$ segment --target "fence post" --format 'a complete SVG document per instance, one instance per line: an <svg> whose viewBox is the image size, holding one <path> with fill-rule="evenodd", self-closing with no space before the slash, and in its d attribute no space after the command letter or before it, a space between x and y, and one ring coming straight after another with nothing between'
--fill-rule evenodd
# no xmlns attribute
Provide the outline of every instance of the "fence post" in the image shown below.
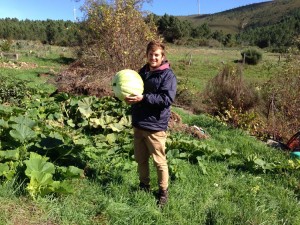
<svg viewBox="0 0 300 225"><path fill-rule="evenodd" d="M243 58L243 64L245 64L246 53L244 53Z"/></svg>

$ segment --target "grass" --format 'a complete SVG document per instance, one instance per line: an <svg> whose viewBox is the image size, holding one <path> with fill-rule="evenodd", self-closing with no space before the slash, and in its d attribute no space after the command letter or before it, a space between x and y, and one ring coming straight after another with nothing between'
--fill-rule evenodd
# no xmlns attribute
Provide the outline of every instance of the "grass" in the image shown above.
<svg viewBox="0 0 300 225"><path fill-rule="evenodd" d="M235 64L235 62L242 59L241 54L243 48L237 49L231 49L223 48L225 49L205 48L190 48L178 46L169 46L170 48L167 53L168 58L171 63L171 67L174 71L179 81L179 84L187 87L187 88L196 92L203 90L207 82L219 73L225 64ZM243 70L244 79L251 83L261 85L271 77L275 73L279 70L284 63L285 59L283 56L280 62L278 62L279 55L272 53L264 52L262 61L257 66L246 65L242 65Z"/></svg>
<svg viewBox="0 0 300 225"><path fill-rule="evenodd" d="M174 111L181 115L184 123L201 127L210 135L209 139L199 141L210 148L220 150L229 149L238 154L226 157L216 157L204 156L200 159L201 164L184 160L178 160L177 168L180 172L179 178L171 180L169 189L170 197L168 204L162 209L157 207L154 195L157 190L157 178L153 164L151 168L151 175L152 193L146 193L137 190L138 180L135 163L130 170L115 171L111 176L116 178L106 183L89 178L75 180L73 184L74 193L69 195L49 196L33 200L26 193L15 181L5 182L0 183L0 224L57 224L61 225L76 224L80 225L109 224L124 224L138 225L142 224L181 225L202 224L206 225L259 224L277 225L282 224L300 224L299 190L299 170L268 171L254 170L244 165L245 159L253 154L269 162L285 162L290 158L285 152L270 148L266 144L255 139L243 131L225 126L207 115L195 115L174 106ZM205 85L205 81L216 74L222 61L233 61L239 57L239 50L189 49L179 47L170 49L169 58L174 64L174 69L179 79L189 79L189 85L195 85L194 89L200 89ZM40 66L31 70L0 69L2 75L21 77L37 85L43 84L44 89L47 85L47 81L37 77L38 73L47 71L54 66L57 70L61 69L58 61L50 59L50 68L45 61L28 57L28 61L35 62ZM245 67L246 76L257 81L261 81L272 75L274 67L263 66L274 63L273 55L269 55L261 65ZM180 67L181 60L191 51L193 55L192 66L184 65ZM256 77L263 67L268 68ZM203 168L207 171L205 175ZM49 89L54 87L49 85ZM104 161L99 163L108 163Z"/></svg>
<svg viewBox="0 0 300 225"><path fill-rule="evenodd" d="M65 69L68 64L74 61L74 57L72 49L65 50L64 48L55 46L37 46L33 43L23 48L22 51L18 51L20 55L18 62L10 61L10 62L6 59L0 60L0 75L2 76L15 77L16 79L23 80L31 87L36 87L50 93L54 91L56 87L52 85L50 81L54 79L54 75Z"/></svg>
<svg viewBox="0 0 300 225"><path fill-rule="evenodd" d="M25 224L21 222L25 220L27 224L129 224L215 224L296 224L300 222L298 201L296 195L287 180L294 175L276 174L255 174L230 167L228 161L208 160L203 160L209 175L203 175L199 167L183 161L180 165L182 175L180 179L171 182L170 189L170 199L168 204L162 211L157 207L153 194L136 191L137 183L137 176L135 170L121 174L122 180L109 183L105 185L89 180L80 180L75 183L76 189L74 194L58 198L54 197L39 199L35 202L25 197L18 198L11 194L2 194L0 200L4 203L0 207L1 211L6 213L3 221L13 224ZM262 145L244 135L243 141L248 141L243 146L249 146L245 151L253 148L260 149ZM156 175L152 173L152 183L156 184ZM228 148L228 142L224 141L223 146Z"/></svg>

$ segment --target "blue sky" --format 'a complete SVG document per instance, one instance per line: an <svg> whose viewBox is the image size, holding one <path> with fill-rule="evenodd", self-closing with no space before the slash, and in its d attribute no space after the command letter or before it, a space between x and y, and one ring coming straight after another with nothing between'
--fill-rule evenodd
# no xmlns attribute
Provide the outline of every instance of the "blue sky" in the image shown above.
<svg viewBox="0 0 300 225"><path fill-rule="evenodd" d="M79 8L81 3L78 3L73 0L0 0L0 18L5 18L7 17L12 18L16 18L20 20L28 19L31 20L45 20L49 19L58 20L62 19L63 20L69 20L74 21L74 7L75 9L75 17L81 17Z"/></svg>
<svg viewBox="0 0 300 225"><path fill-rule="evenodd" d="M16 18L20 20L28 19L31 20L44 20L48 19L59 20L74 20L75 16L81 20L82 16L79 7L85 0L81 0L79 3L74 0L0 0L0 18ZM144 9L152 12L158 15L164 15L165 13L169 15L187 15L198 14L198 0L153 0L151 4L144 5ZM223 11L241 6L249 5L249 4L268 1L266 0L200 0L200 14L210 14Z"/></svg>

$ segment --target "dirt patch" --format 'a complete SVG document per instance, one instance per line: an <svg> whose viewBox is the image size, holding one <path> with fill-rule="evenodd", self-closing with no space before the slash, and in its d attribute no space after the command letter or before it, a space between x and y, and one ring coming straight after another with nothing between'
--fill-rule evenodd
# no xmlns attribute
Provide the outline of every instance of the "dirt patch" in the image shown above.
<svg viewBox="0 0 300 225"><path fill-rule="evenodd" d="M191 135L196 138L199 139L205 139L209 138L209 136L206 131L202 128L194 125L192 126L187 125L182 122L182 118L177 113L173 112L171 112L171 115L168 126L171 132L182 132Z"/></svg>

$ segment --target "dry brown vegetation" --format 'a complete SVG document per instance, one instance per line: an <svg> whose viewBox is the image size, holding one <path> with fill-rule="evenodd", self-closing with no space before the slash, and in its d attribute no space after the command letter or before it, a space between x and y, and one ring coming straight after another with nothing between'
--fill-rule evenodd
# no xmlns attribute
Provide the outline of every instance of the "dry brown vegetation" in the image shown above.
<svg viewBox="0 0 300 225"><path fill-rule="evenodd" d="M86 67L83 62L77 61L70 65L68 69L65 70L58 75L56 79L56 84L58 88L58 92L64 92L71 93L77 95L90 95L99 97L104 96L108 96L112 94L110 80L113 74L112 74L107 71L100 71L95 68L91 67Z"/></svg>
<svg viewBox="0 0 300 225"><path fill-rule="evenodd" d="M240 108L244 112L253 108L258 101L258 97L253 87L252 87L244 81L242 71L241 65L228 65L230 64L224 66L220 73L208 82L205 89L202 94L204 103L207 107L210 113L215 115L221 113L223 114L225 110L228 110L231 104L236 108Z"/></svg>
<svg viewBox="0 0 300 225"><path fill-rule="evenodd" d="M172 111L168 126L169 130L172 132L180 132L185 133L194 137L198 139L205 139L209 138L209 134L200 127L193 125L195 126L190 126L187 124L183 123L182 119L179 114L176 113Z"/></svg>

